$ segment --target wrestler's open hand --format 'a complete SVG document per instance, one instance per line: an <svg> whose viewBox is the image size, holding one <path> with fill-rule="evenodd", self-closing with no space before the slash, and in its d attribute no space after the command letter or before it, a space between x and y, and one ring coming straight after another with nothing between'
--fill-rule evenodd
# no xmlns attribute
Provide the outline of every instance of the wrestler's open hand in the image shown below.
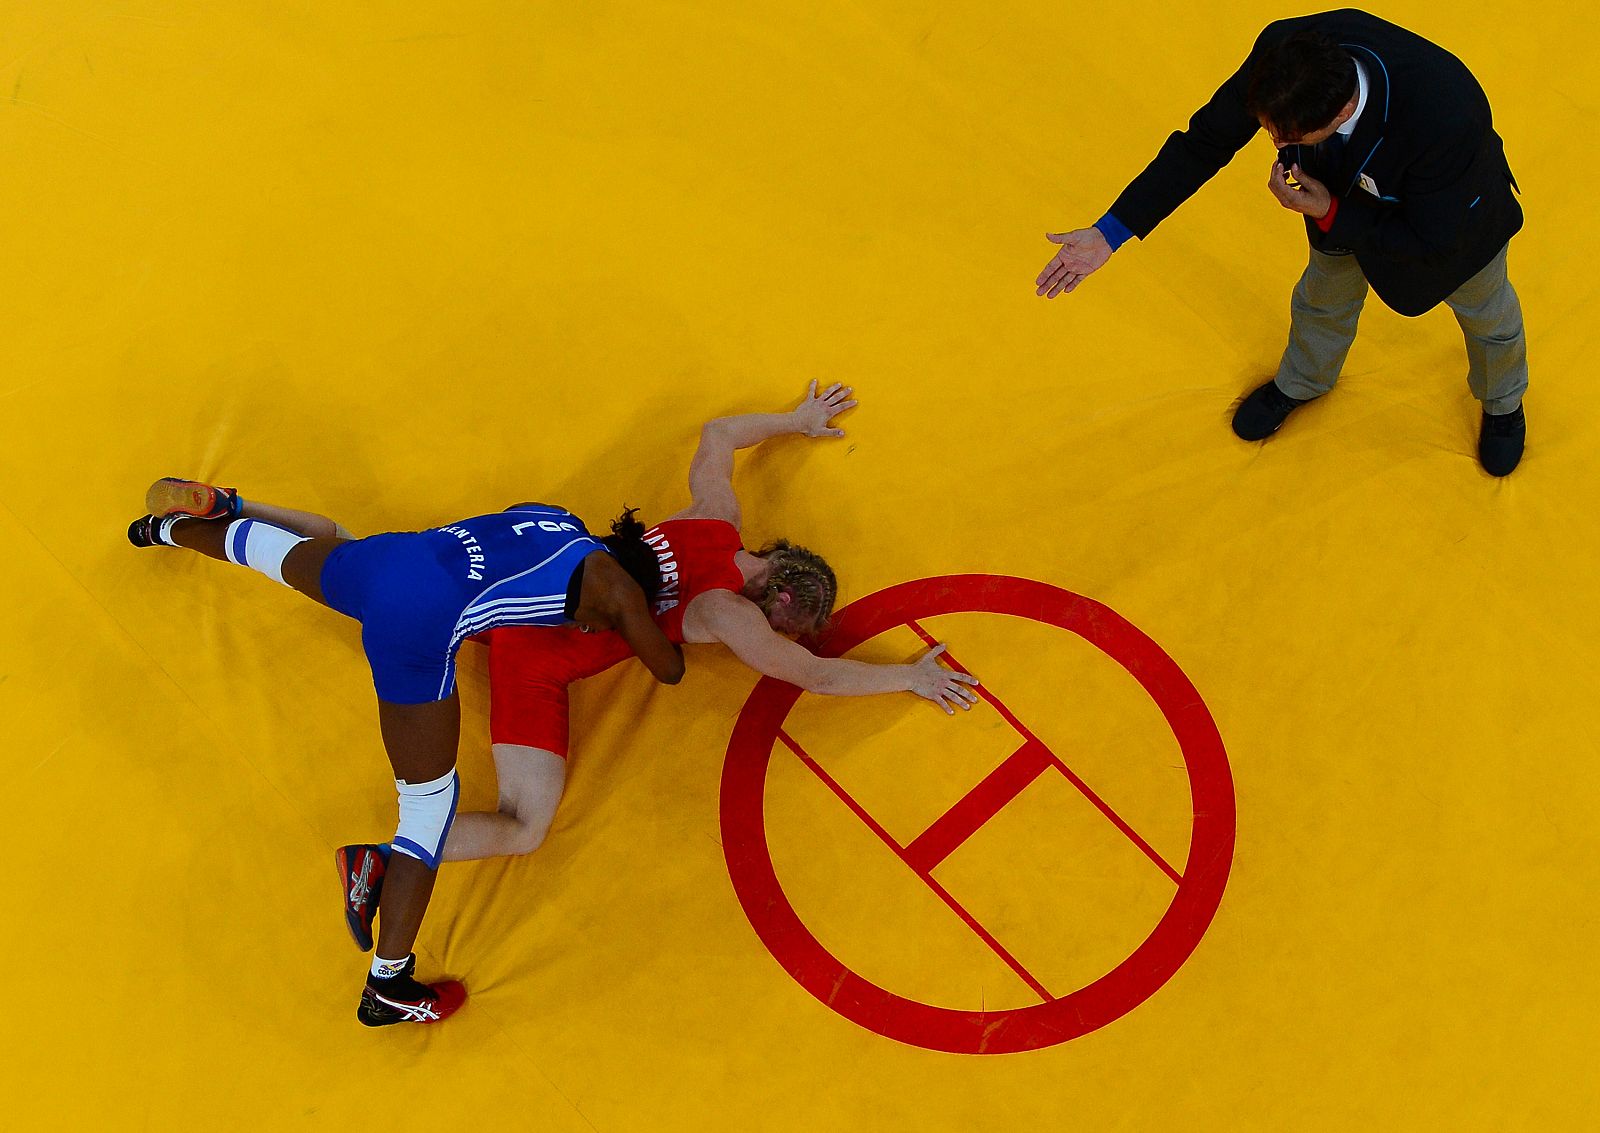
<svg viewBox="0 0 1600 1133"><path fill-rule="evenodd" d="M835 383L819 394L817 381L813 380L809 385L808 391L801 403L793 412L798 432L811 438L830 437L844 437L844 429L831 427L832 418L858 404L851 398L854 388Z"/></svg>
<svg viewBox="0 0 1600 1133"><path fill-rule="evenodd" d="M912 692L939 705L949 715L954 715L955 706L967 711L977 701L978 695L971 687L979 684L979 679L970 674L953 670L939 664L938 658L946 651L947 646L941 642L912 664Z"/></svg>
<svg viewBox="0 0 1600 1133"><path fill-rule="evenodd" d="M1318 220L1325 217L1331 206L1331 194L1325 185L1304 173L1298 164L1293 164L1287 172L1281 162L1274 162L1268 188L1283 207ZM1287 178L1291 173L1299 188L1290 185Z"/></svg>
<svg viewBox="0 0 1600 1133"><path fill-rule="evenodd" d="M1095 227L1063 233L1046 233L1046 239L1061 246L1036 279L1036 294L1048 298L1075 290L1082 279L1105 264L1113 252L1104 235Z"/></svg>

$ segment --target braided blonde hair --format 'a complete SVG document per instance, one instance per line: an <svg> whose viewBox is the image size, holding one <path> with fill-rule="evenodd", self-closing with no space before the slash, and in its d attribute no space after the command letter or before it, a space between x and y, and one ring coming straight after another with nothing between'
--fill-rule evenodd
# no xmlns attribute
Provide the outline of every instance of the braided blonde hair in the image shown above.
<svg viewBox="0 0 1600 1133"><path fill-rule="evenodd" d="M770 568L764 588L757 602L764 614L770 615L784 593L790 595L789 610L797 632L814 635L825 629L832 613L837 594L837 583L835 573L822 557L803 547L779 539L763 547L756 555L770 563Z"/></svg>

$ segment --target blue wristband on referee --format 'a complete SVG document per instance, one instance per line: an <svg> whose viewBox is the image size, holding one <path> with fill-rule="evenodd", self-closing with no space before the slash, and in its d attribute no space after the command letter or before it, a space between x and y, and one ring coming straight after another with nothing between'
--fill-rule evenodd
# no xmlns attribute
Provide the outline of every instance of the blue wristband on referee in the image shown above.
<svg viewBox="0 0 1600 1133"><path fill-rule="evenodd" d="M1113 215L1108 212L1093 225L1106 239L1114 252L1135 235L1129 228Z"/></svg>

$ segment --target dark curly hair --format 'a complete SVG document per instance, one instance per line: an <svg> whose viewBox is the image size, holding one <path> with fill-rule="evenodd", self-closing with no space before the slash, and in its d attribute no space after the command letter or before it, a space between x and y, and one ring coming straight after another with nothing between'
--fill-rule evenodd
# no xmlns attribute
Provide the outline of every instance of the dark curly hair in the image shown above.
<svg viewBox="0 0 1600 1133"><path fill-rule="evenodd" d="M1269 124L1280 137L1291 142L1329 126L1358 91L1358 79L1354 60L1332 37L1323 32L1309 29L1298 31L1263 52L1250 72L1245 105L1252 116Z"/></svg>
<svg viewBox="0 0 1600 1133"><path fill-rule="evenodd" d="M611 551L614 558L640 586L647 602L652 602L660 591L662 583L659 559L654 550L645 543L643 538L647 530L644 524L636 519L637 508L625 508L624 512L611 524L612 534L599 540Z"/></svg>

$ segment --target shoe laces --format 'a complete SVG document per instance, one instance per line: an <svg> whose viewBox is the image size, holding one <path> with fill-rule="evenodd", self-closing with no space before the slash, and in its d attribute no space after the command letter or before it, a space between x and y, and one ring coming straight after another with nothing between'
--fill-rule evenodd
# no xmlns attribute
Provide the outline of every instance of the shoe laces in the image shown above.
<svg viewBox="0 0 1600 1133"><path fill-rule="evenodd" d="M1267 385L1267 396L1270 400L1273 408L1279 411L1286 412L1305 404L1305 400L1293 398L1285 393L1277 385L1275 381Z"/></svg>
<svg viewBox="0 0 1600 1133"><path fill-rule="evenodd" d="M1485 414L1485 431L1488 435L1498 437L1511 437L1525 427L1525 417L1521 407L1509 414Z"/></svg>

